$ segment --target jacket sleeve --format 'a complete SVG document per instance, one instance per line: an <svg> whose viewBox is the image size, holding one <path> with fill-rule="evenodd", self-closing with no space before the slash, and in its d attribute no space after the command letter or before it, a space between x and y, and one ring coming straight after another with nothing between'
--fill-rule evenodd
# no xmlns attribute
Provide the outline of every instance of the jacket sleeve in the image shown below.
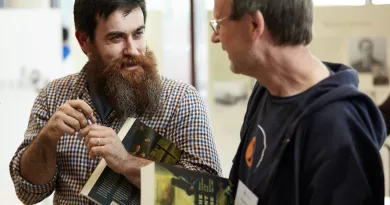
<svg viewBox="0 0 390 205"><path fill-rule="evenodd" d="M183 151L179 164L185 168L191 170L199 171L221 176L220 160L216 148L214 137L212 133L209 119L203 102L199 94L196 89L190 86L185 92L181 99L170 124L169 127L170 132L168 134L172 139Z"/></svg>
<svg viewBox="0 0 390 205"><path fill-rule="evenodd" d="M343 103L335 103L327 106L304 120L305 124L304 128L305 145L303 151L302 171L300 177L300 190L301 188L300 198L301 204L314 205L360 205L377 204L379 205L384 203L384 177L379 150L381 141L376 138L385 138L385 131L384 124L378 125L373 124L380 116L368 112L354 106L349 102Z"/></svg>
<svg viewBox="0 0 390 205"><path fill-rule="evenodd" d="M47 184L41 185L35 185L30 183L23 178L20 173L20 165L21 157L24 152L32 142L39 132L49 119L48 112L46 104L44 91L42 91L36 99L32 108L29 120L28 127L25 133L24 140L18 148L9 165L10 174L15 188L16 194L21 201L25 204L35 204L41 201L47 197L51 195L54 190L56 181L57 171L54 178Z"/></svg>

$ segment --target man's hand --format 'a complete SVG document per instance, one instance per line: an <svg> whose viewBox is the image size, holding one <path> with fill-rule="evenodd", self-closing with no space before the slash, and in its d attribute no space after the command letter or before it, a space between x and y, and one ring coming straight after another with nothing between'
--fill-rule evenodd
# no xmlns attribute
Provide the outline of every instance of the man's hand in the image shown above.
<svg viewBox="0 0 390 205"><path fill-rule="evenodd" d="M104 158L107 164L111 169L117 173L124 175L129 181L137 187L140 188L140 172L141 168L147 165L153 161L133 156L127 151L121 141L116 134L114 130L108 127L93 124L88 126L82 130L78 136L80 140L85 136L85 143L87 147L87 151L92 159L96 159L96 156L100 156ZM183 166L175 165L178 167L182 167Z"/></svg>
<svg viewBox="0 0 390 205"><path fill-rule="evenodd" d="M77 137L81 140L86 135L85 143L87 147L87 151L89 154L90 158L94 159L98 156L102 156L105 160L108 166L113 170L118 173L125 173L125 165L131 156L127 151L113 129L108 127L93 124L83 129Z"/></svg>
<svg viewBox="0 0 390 205"><path fill-rule="evenodd" d="M115 172L123 175L137 187L140 188L140 172L141 168L151 163L151 161L133 156L127 152L121 141L117 136L114 130L110 128L94 124L88 126L82 130L78 136L80 140L86 135L85 142L89 156L94 159L97 156L102 156L105 160L108 166Z"/></svg>
<svg viewBox="0 0 390 205"><path fill-rule="evenodd" d="M56 112L52 116L47 123L42 129L40 135L50 138L53 142L57 142L65 134L73 135L79 130L84 128L88 125L87 116L93 123L97 121L93 115L93 110L85 101L81 100L70 100L58 108Z"/></svg>
<svg viewBox="0 0 390 205"><path fill-rule="evenodd" d="M54 177L56 169L56 157L57 143L64 134L74 135L79 130L87 126L87 116L92 122L96 122L96 119L94 118L92 108L87 103L82 100L71 100L60 106L40 131L36 138L28 147L21 157L20 168L20 172L22 177L32 184L41 185L49 183Z"/></svg>

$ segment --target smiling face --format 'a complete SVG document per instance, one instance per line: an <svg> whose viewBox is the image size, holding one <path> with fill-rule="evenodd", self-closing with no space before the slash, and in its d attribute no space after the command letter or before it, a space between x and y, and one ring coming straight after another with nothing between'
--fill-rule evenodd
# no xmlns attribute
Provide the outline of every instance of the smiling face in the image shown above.
<svg viewBox="0 0 390 205"><path fill-rule="evenodd" d="M123 9L118 9L105 18L98 15L94 41L90 41L83 33L79 32L76 34L83 49L87 54L89 58L87 69L87 74L89 79L95 82L97 89L107 100L114 108L121 117L126 118L131 116L136 117L144 115L147 110L152 111L157 108L161 91L160 79L157 71L155 58L153 52L147 48L144 36L145 29L143 11L139 8L135 8L129 12Z"/></svg>
<svg viewBox="0 0 390 205"><path fill-rule="evenodd" d="M120 10L114 11L106 20L102 17L97 17L97 25L95 31L95 37L91 51L92 51L92 57L99 57L103 62L108 63L120 58L133 57L143 55L146 53L146 40L144 36L145 29L144 18L141 8L135 8L129 13L125 12L125 10ZM121 69L134 70L134 65L129 67L124 67Z"/></svg>

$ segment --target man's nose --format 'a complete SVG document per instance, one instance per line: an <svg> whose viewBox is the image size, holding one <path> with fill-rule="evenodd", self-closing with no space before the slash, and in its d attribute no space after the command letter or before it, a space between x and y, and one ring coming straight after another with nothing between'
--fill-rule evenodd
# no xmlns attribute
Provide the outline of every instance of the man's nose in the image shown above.
<svg viewBox="0 0 390 205"><path fill-rule="evenodd" d="M214 43L219 43L220 41L219 36L217 32L213 32L213 33L211 37L211 41Z"/></svg>
<svg viewBox="0 0 390 205"><path fill-rule="evenodd" d="M133 41L131 40L133 39L128 39L130 40L127 40L124 50L124 55L131 56L135 56L140 54L140 53L137 48L137 47Z"/></svg>

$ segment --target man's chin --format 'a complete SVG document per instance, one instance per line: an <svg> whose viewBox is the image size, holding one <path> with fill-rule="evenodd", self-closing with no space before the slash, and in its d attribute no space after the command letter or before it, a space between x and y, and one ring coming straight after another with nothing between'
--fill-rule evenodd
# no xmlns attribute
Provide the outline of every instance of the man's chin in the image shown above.
<svg viewBox="0 0 390 205"><path fill-rule="evenodd" d="M240 69L232 63L230 65L230 70L235 74L241 74Z"/></svg>

